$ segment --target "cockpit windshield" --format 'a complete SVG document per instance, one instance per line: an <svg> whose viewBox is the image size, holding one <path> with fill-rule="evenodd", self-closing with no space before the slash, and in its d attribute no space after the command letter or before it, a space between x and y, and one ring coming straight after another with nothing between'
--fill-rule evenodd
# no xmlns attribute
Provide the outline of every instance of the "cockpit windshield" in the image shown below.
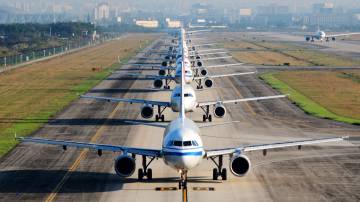
<svg viewBox="0 0 360 202"><path fill-rule="evenodd" d="M185 147L192 146L199 146L197 142L195 140L189 141L179 141L173 140L175 141L170 141L168 145L169 146Z"/></svg>

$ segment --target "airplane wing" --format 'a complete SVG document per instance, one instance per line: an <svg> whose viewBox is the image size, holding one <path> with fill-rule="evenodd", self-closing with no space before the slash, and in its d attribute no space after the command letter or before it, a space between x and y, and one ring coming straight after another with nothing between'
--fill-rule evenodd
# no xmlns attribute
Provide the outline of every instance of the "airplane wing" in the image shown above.
<svg viewBox="0 0 360 202"><path fill-rule="evenodd" d="M129 153L133 154L149 156L154 157L161 157L161 150L151 149L139 148L133 147L119 146L103 144L90 143L80 142L71 141L53 140L40 138L20 137L16 137L16 139L22 142L28 142L44 144L57 145L63 146L64 149L68 148L67 147L86 148L95 150L99 150L117 152Z"/></svg>
<svg viewBox="0 0 360 202"><path fill-rule="evenodd" d="M235 103L235 104L239 102L257 101L261 100L274 99L279 98L283 98L287 96L288 95L277 95L275 96L265 96L261 97L245 98L240 99L228 100L220 101L222 100L217 101L203 102L199 102L197 106L199 107L211 105L220 104Z"/></svg>
<svg viewBox="0 0 360 202"><path fill-rule="evenodd" d="M205 157L208 158L214 156L227 155L235 153L250 152L250 151L265 150L278 148L282 148L296 146L308 145L315 144L333 142L342 141L346 139L348 139L348 137L331 137L329 138L309 139L305 140L293 141L278 142L267 144L263 144L247 145L235 148L217 149L211 150L207 150L206 153Z"/></svg>
<svg viewBox="0 0 360 202"><path fill-rule="evenodd" d="M224 56L222 57L215 57L209 58L199 59L203 61L211 60L224 59L228 58L232 58L232 56Z"/></svg>
<svg viewBox="0 0 360 202"><path fill-rule="evenodd" d="M224 74L216 75L200 76L194 77L194 81L195 80L210 78L215 78L224 77L233 76L248 75L258 73L256 72L242 72L244 73L240 73Z"/></svg>
<svg viewBox="0 0 360 202"><path fill-rule="evenodd" d="M345 36L356 35L360 35L360 33L345 33L341 34L337 34L331 35L326 35L326 37L331 37L329 38L334 37Z"/></svg>
<svg viewBox="0 0 360 202"><path fill-rule="evenodd" d="M200 128L205 128L217 126L226 125L237 123L241 122L239 121L231 121L229 122L213 123L203 123L198 126Z"/></svg>
<svg viewBox="0 0 360 202"><path fill-rule="evenodd" d="M92 96L82 95L79 97L87 99L92 99L104 101L113 102L120 102L135 103L144 104L155 105L159 106L170 107L170 103L169 102L157 101L150 100L138 99L132 99L116 98L106 97L96 96Z"/></svg>
<svg viewBox="0 0 360 202"><path fill-rule="evenodd" d="M223 67L238 66L245 64L246 63L234 63L230 64L216 65L206 66L196 67L192 68L195 70L197 69L212 68Z"/></svg>
<svg viewBox="0 0 360 202"><path fill-rule="evenodd" d="M192 54L189 56L196 56L194 55L200 56L209 55L222 54L226 54L230 52L222 51L224 52L216 52L204 53Z"/></svg>
<svg viewBox="0 0 360 202"><path fill-rule="evenodd" d="M163 61L167 59L158 58L144 57L137 57L133 59L142 60L158 60Z"/></svg>
<svg viewBox="0 0 360 202"><path fill-rule="evenodd" d="M162 128L166 128L167 125L161 123L149 122L132 121L125 121L123 122L135 125L143 125L155 127Z"/></svg>
<svg viewBox="0 0 360 202"><path fill-rule="evenodd" d="M141 77L151 79L164 79L173 80L176 78L173 76L169 76L153 75L139 74L127 73L129 74L125 74L129 76Z"/></svg>

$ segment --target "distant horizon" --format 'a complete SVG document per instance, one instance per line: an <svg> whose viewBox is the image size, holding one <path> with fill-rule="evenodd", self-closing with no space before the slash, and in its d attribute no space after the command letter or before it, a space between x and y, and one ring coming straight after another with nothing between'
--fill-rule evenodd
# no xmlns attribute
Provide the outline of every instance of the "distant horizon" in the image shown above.
<svg viewBox="0 0 360 202"><path fill-rule="evenodd" d="M171 1L165 0L139 0L135 1L129 0L89 0L85 1L81 0L33 0L31 2L24 0L14 0L10 2L7 0L0 0L0 8L11 5L25 3L30 5L31 3L33 12L42 12L49 11L49 7L54 4L61 5L69 5L68 12L70 13L85 14L93 11L94 7L99 3L106 2L115 7L127 9L125 8L139 9L147 11L170 11L175 13L178 12L185 12L182 10L188 9L192 4L199 3L206 3L210 4L216 8L223 9L255 8L262 5L268 5L274 3L280 5L288 5L290 10L294 10L295 8L302 10L304 9L311 10L312 4L317 3L331 2L336 7L341 7L346 9L355 8L360 8L360 0L334 0L330 1L318 0L273 0L269 1L261 0L199 0L192 1L186 0L175 0Z"/></svg>

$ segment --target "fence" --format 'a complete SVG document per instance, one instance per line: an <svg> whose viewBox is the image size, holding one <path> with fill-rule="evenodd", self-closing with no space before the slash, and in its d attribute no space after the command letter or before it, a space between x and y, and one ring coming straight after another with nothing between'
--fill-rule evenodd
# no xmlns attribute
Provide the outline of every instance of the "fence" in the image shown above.
<svg viewBox="0 0 360 202"><path fill-rule="evenodd" d="M25 53L15 55L0 57L0 72L5 69L14 66L19 65L23 63L28 62L35 60L52 56L59 54L61 54L84 47L96 45L107 41L115 39L119 37L119 35L115 35L113 36L105 37L101 39L95 40L97 41L89 40L81 40L74 42L68 42L67 45L55 47L39 50L30 51Z"/></svg>

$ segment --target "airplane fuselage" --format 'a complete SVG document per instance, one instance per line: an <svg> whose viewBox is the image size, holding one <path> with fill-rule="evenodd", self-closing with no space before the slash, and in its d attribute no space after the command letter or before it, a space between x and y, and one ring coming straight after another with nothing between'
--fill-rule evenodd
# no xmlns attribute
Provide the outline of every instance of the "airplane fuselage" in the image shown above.
<svg viewBox="0 0 360 202"><path fill-rule="evenodd" d="M195 91L192 86L187 84L188 85L184 85L184 90L183 88L184 95L184 99L183 103L185 107L185 112L191 112L195 110L197 105L196 95ZM172 111L177 112L179 112L180 108L180 104L181 86L176 86L173 90L171 95L171 99L170 104L171 102L171 107Z"/></svg>
<svg viewBox="0 0 360 202"><path fill-rule="evenodd" d="M171 123L165 128L162 146L163 158L165 164L179 171L186 171L191 169L195 167L200 164L205 154L202 141L200 137L200 130L192 120L185 118L183 123L182 118L178 118L170 122Z"/></svg>

